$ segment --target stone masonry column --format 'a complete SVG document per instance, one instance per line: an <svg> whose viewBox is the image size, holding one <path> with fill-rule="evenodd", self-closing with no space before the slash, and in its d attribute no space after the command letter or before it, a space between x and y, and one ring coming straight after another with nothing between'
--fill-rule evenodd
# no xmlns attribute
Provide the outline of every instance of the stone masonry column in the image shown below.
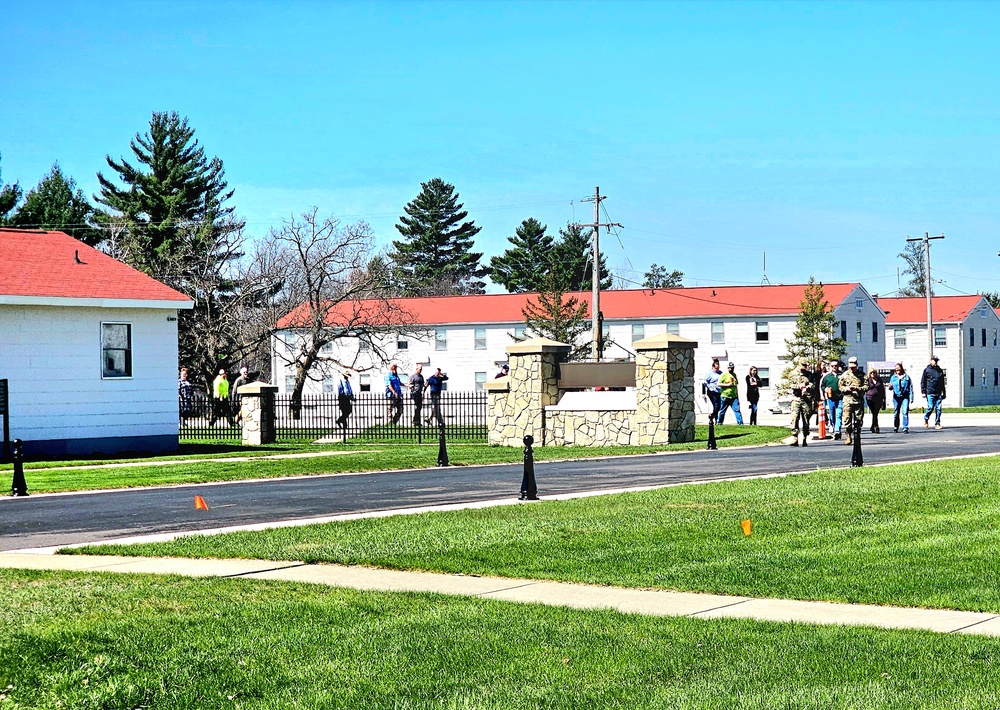
<svg viewBox="0 0 1000 710"><path fill-rule="evenodd" d="M558 399L558 365L572 349L570 345L543 338L534 338L508 346L506 350L510 369L508 376L486 383L489 399L488 410L489 444L512 446L523 446L523 436L532 435L537 445L543 445L545 440L544 407L556 403Z"/></svg>
<svg viewBox="0 0 1000 710"><path fill-rule="evenodd" d="M237 393L240 397L241 407L242 443L246 447L274 443L276 439L275 396L279 388L275 386L260 382L255 382L239 387Z"/></svg>
<svg viewBox="0 0 1000 710"><path fill-rule="evenodd" d="M659 445L669 443L693 441L695 436L694 381L694 352L698 342L664 333L632 343L636 353L636 425L639 445Z"/></svg>

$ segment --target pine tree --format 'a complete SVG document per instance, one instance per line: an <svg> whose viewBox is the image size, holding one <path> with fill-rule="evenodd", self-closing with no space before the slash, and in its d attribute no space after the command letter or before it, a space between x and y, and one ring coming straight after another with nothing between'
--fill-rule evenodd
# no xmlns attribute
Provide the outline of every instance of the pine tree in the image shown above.
<svg viewBox="0 0 1000 710"><path fill-rule="evenodd" d="M416 198L404 207L405 215L401 216L396 228L405 239L393 242L394 251L389 255L395 264L396 277L406 295L480 294L485 292L485 283L481 280L488 270L480 265L481 253L473 252L473 237L482 229L470 221L465 221L468 215L459 201L454 186L437 178L421 184L422 189Z"/></svg>
<svg viewBox="0 0 1000 710"><path fill-rule="evenodd" d="M0 225L6 224L6 217L14 208L20 200L22 193L18 183L4 185L0 179Z"/></svg>
<svg viewBox="0 0 1000 710"><path fill-rule="evenodd" d="M510 293L539 291L542 286L544 277L552 268L554 241L552 237L546 234L547 227L534 218L527 218L515 229L515 235L507 237L512 246L501 255L492 257L490 263L490 276L493 282L502 286Z"/></svg>
<svg viewBox="0 0 1000 710"><path fill-rule="evenodd" d="M67 178L56 163L48 174L26 195L24 203L20 205L9 220L9 224L16 227L55 230L62 231L91 246L98 244L103 238L103 234L92 225L91 220L94 209L71 177Z"/></svg>
<svg viewBox="0 0 1000 710"><path fill-rule="evenodd" d="M907 297L926 297L926 278L925 255L924 247L922 242L907 242L903 252L897 255L903 259L907 266L902 273L911 277L907 286L900 289L900 295ZM933 285L930 293L933 297Z"/></svg>
<svg viewBox="0 0 1000 710"><path fill-rule="evenodd" d="M788 353L789 366L783 371L779 391L783 393L790 391L792 374L798 369L795 361L803 357L811 363L824 362L842 358L846 350L846 342L835 335L837 322L830 304L826 301L823 286L810 276L799 306L800 311L792 338L785 341Z"/></svg>
<svg viewBox="0 0 1000 710"><path fill-rule="evenodd" d="M592 283L593 274L592 253L592 229L585 229L578 224L568 223L565 229L560 229L560 237L553 247L553 272L562 291L590 290ZM612 279L603 253L600 258L600 288L604 290L612 288Z"/></svg>
<svg viewBox="0 0 1000 710"><path fill-rule="evenodd" d="M590 325L587 320L588 312L588 303L575 297L567 298L556 276L550 272L543 280L542 286L534 298L528 300L522 312L528 330L537 337L542 337L571 345L573 349L568 356L569 361L583 359L590 351L591 344L582 336L590 330Z"/></svg>

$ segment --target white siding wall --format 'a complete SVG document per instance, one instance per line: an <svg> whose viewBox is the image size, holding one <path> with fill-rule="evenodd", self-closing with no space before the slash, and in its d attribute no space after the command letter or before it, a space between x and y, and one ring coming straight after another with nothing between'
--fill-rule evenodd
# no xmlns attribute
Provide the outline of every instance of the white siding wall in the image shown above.
<svg viewBox="0 0 1000 710"><path fill-rule="evenodd" d="M11 420L11 437L28 441L178 435L177 396L177 334L176 311L159 309L69 308L17 306L0 306L0 379L9 379ZM102 379L101 322L123 322L132 324L132 379Z"/></svg>

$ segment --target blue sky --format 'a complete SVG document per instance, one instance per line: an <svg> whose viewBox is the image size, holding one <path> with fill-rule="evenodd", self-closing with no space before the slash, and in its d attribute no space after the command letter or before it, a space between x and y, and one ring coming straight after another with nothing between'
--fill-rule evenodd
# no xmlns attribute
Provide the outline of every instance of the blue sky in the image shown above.
<svg viewBox="0 0 1000 710"><path fill-rule="evenodd" d="M592 205L579 201L601 186L607 218L626 227L601 241L609 265L636 282L653 262L684 271L688 286L761 283L764 252L771 283L859 280L877 294L895 291L906 235L947 234L932 245L932 268L942 294L1000 290L1000 3L636 2L115 2L7 3L0 23L0 169L3 181L33 187L56 160L90 196L107 155L129 157L128 140L147 129L152 111L175 110L189 119L207 153L221 158L252 237L313 206L347 221L368 220L383 245L398 237L393 225L422 182L438 176L454 185L481 231L476 245L488 258L508 247L507 238L524 218L537 217L554 233L569 221L591 221Z"/></svg>

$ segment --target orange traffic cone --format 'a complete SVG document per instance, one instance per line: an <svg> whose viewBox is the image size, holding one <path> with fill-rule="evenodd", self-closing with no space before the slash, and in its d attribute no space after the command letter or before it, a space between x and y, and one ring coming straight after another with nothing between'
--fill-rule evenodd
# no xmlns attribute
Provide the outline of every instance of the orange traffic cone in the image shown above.
<svg viewBox="0 0 1000 710"><path fill-rule="evenodd" d="M196 494L194 502L194 506L196 510L208 510L209 508L206 502L202 496Z"/></svg>
<svg viewBox="0 0 1000 710"><path fill-rule="evenodd" d="M746 519L741 522L742 529L745 536L750 536L752 532L752 523L750 519Z"/></svg>
<svg viewBox="0 0 1000 710"><path fill-rule="evenodd" d="M823 440L827 439L826 429L825 406L824 402L821 401L818 408L818 439Z"/></svg>

